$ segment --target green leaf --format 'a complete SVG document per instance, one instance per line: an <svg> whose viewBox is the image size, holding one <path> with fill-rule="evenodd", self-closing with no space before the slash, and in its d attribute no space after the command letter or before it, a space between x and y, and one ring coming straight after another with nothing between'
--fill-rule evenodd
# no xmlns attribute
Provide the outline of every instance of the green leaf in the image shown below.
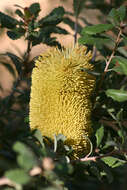
<svg viewBox="0 0 127 190"><path fill-rule="evenodd" d="M35 36L34 34L34 36L32 35L29 36L29 40L33 41L32 42L33 47L34 46L41 43L44 43L51 46L56 46L61 47L60 43L56 41L56 37L51 37L52 32L58 32L56 33L60 32L64 32L64 33L66 32L61 29L60 28L59 26L58 28L55 26L50 25L52 26L45 26L41 29L38 31L38 35Z"/></svg>
<svg viewBox="0 0 127 190"><path fill-rule="evenodd" d="M44 147L45 147L43 140L43 137L40 131L39 130L35 130L34 133L34 137L39 141L43 148Z"/></svg>
<svg viewBox="0 0 127 190"><path fill-rule="evenodd" d="M24 15L23 14L21 10L20 9L16 9L15 13L20 17L23 18Z"/></svg>
<svg viewBox="0 0 127 190"><path fill-rule="evenodd" d="M48 15L40 20L39 23L41 25L55 25L59 24L62 20L63 17L65 13L65 11L63 7L60 7L53 9L53 11Z"/></svg>
<svg viewBox="0 0 127 190"><path fill-rule="evenodd" d="M123 41L126 46L127 44L127 37L125 36L123 36Z"/></svg>
<svg viewBox="0 0 127 190"><path fill-rule="evenodd" d="M120 21L123 21L126 15L126 7L122 5L121 7L120 5L120 9L119 7L118 11L120 19Z"/></svg>
<svg viewBox="0 0 127 190"><path fill-rule="evenodd" d="M124 74L124 73L123 69L119 66L115 66L115 67L110 70L112 70L120 74Z"/></svg>
<svg viewBox="0 0 127 190"><path fill-rule="evenodd" d="M106 91L106 95L110 97L114 100L120 102L122 102L127 101L127 91L114 89L109 89Z"/></svg>
<svg viewBox="0 0 127 190"><path fill-rule="evenodd" d="M30 13L37 16L41 9L40 8L40 4L38 3L33 3L29 8Z"/></svg>
<svg viewBox="0 0 127 190"><path fill-rule="evenodd" d="M123 160L110 156L106 157L100 159L103 160L105 164L106 164L110 167L114 168L120 166L121 166L127 163L125 160Z"/></svg>
<svg viewBox="0 0 127 190"><path fill-rule="evenodd" d="M15 31L7 31L7 33L8 37L12 39L12 40L16 40L22 37L25 33L25 31L22 33Z"/></svg>
<svg viewBox="0 0 127 190"><path fill-rule="evenodd" d="M5 177L6 177L12 181L18 184L22 184L23 185L29 182L31 178L30 177L24 170L20 169L12 169L14 170L10 170L6 172L5 173Z"/></svg>
<svg viewBox="0 0 127 190"><path fill-rule="evenodd" d="M116 64L116 63L120 65L118 66L120 66L123 73L123 74L127 75L127 59L124 58L120 56L115 56L112 60L112 62Z"/></svg>
<svg viewBox="0 0 127 190"><path fill-rule="evenodd" d="M117 51L121 53L123 56L127 57L127 52L124 47L120 47L116 49L118 50Z"/></svg>
<svg viewBox="0 0 127 190"><path fill-rule="evenodd" d="M66 30L58 26L54 27L52 27L52 33L62 34L66 35L69 34Z"/></svg>
<svg viewBox="0 0 127 190"><path fill-rule="evenodd" d="M108 38L98 37L94 37L90 35L85 34L85 35L82 36L84 37L80 37L78 41L81 45L82 44L94 45L99 49L100 49L104 46L103 45L108 43L112 41Z"/></svg>
<svg viewBox="0 0 127 190"><path fill-rule="evenodd" d="M24 119L25 124L26 123L29 123L29 116L26 116Z"/></svg>
<svg viewBox="0 0 127 190"><path fill-rule="evenodd" d="M24 19L27 20L31 19L32 15L33 16L30 11L28 7L25 7L24 10Z"/></svg>
<svg viewBox="0 0 127 190"><path fill-rule="evenodd" d="M24 144L20 142L16 142L13 147L13 150L17 152L18 154L17 159L17 163L18 161L19 166L27 170L31 169L32 168L37 165L37 161L35 156L31 149L27 146Z"/></svg>
<svg viewBox="0 0 127 190"><path fill-rule="evenodd" d="M25 35L26 30L24 28L20 27L17 27L11 30L12 31L7 31L7 32L8 38L9 36L12 40L16 40L20 38Z"/></svg>
<svg viewBox="0 0 127 190"><path fill-rule="evenodd" d="M123 119L123 108L121 108L118 112L116 116L116 117L118 121L122 121Z"/></svg>
<svg viewBox="0 0 127 190"><path fill-rule="evenodd" d="M123 22L124 17L125 19L126 12L126 8L123 6L122 6L118 9L113 8L110 12L108 16L108 20L110 20L111 21L113 25L119 25L122 20Z"/></svg>
<svg viewBox="0 0 127 190"><path fill-rule="evenodd" d="M78 17L82 10L83 10L85 2L85 0L73 0L73 8L75 16Z"/></svg>
<svg viewBox="0 0 127 190"><path fill-rule="evenodd" d="M1 12L0 13L0 20L1 26L6 28L11 29L15 28L18 23L18 21L12 17L5 14Z"/></svg>
<svg viewBox="0 0 127 190"><path fill-rule="evenodd" d="M102 140L104 136L104 129L103 125L98 129L97 130L95 135L96 137L96 142L98 148L99 146L100 145Z"/></svg>
<svg viewBox="0 0 127 190"><path fill-rule="evenodd" d="M114 27L112 24L98 24L96 25L91 26L87 26L82 30L81 34L83 35L84 34L90 34L91 35L104 32L110 30Z"/></svg>

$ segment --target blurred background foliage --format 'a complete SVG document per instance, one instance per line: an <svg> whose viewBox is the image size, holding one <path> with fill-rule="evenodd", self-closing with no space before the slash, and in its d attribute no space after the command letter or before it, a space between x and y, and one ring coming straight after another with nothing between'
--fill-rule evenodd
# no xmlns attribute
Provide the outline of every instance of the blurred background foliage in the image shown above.
<svg viewBox="0 0 127 190"><path fill-rule="evenodd" d="M8 96L0 99L0 189L7 190L33 190L78 190L76 189L105 190L108 188L110 190L125 190L127 185L127 50L126 46L127 42L127 16L126 1L108 0L73 0L73 12L66 11L62 6L57 7L44 17L40 18L39 14L42 8L39 3L34 3L27 7L22 7L19 5L15 5L16 9L15 13L6 12L0 12L0 32L5 31L7 35L10 39L15 40L22 38L27 42L27 47L25 52L21 57L11 52L5 52L0 54L0 65L4 66L9 71L13 77L13 83L11 91ZM38 130L31 131L29 124L29 106L31 79L31 73L37 56L30 60L30 54L33 47L39 44L45 44L49 46L58 46L59 49L64 48L53 34L58 34L67 35L68 31L60 26L59 23L64 23L74 30L74 43L78 42L79 44L86 45L93 51L93 56L91 64L94 64L95 68L93 72L86 70L82 70L96 76L96 87L93 95L91 98L93 103L92 122L94 132L91 138L91 149L90 153L80 160L71 161L69 157L71 150L63 144L65 139L62 134L55 137L53 142L44 138ZM97 19L99 24L93 25L93 22L88 22L85 16L85 11L95 9L101 12ZM2 84L0 84L1 94L4 89ZM81 21L87 26L81 25ZM47 141L50 141L50 147Z"/></svg>

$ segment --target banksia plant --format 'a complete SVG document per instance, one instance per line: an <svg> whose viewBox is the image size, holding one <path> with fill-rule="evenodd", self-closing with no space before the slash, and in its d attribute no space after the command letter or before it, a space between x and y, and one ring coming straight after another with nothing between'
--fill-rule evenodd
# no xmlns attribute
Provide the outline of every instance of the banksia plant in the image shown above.
<svg viewBox="0 0 127 190"><path fill-rule="evenodd" d="M51 48L45 53L40 56L36 62L35 67L32 74L32 82L30 104L30 125L32 129L38 128L41 131L43 136L46 136L52 139L54 138L54 135L63 134L66 138L65 144L71 146L74 151L74 157L77 158L81 157L88 153L90 149L90 144L88 140L92 130L91 125L91 111L92 107L90 97L94 87L95 79L94 77L83 70L83 68L90 70L93 70L93 65L89 63L92 56L91 52L87 52L87 48L84 46L75 46L77 47L60 50L56 48Z"/></svg>

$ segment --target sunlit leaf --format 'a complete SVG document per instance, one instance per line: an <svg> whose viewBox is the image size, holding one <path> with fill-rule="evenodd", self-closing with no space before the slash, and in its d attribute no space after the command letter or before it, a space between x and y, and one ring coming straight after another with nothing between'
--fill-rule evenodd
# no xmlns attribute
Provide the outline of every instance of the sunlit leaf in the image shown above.
<svg viewBox="0 0 127 190"><path fill-rule="evenodd" d="M127 163L125 160L122 160L115 157L109 156L107 157L101 158L107 165L113 168L124 165L126 163Z"/></svg>
<svg viewBox="0 0 127 190"><path fill-rule="evenodd" d="M5 176L13 182L17 183L18 184L25 184L29 182L31 178L30 177L24 170L20 169L13 169L15 170L10 170L6 172L5 171Z"/></svg>
<svg viewBox="0 0 127 190"><path fill-rule="evenodd" d="M98 25L88 26L87 26L83 29L81 34L83 35L84 34L90 34L91 35L104 32L110 30L114 27L112 24L96 24Z"/></svg>
<svg viewBox="0 0 127 190"><path fill-rule="evenodd" d="M118 66L121 67L121 72L123 72L123 74L127 75L127 59L124 58L120 56L115 56L112 60L112 61L115 65L117 63Z"/></svg>
<svg viewBox="0 0 127 190"><path fill-rule="evenodd" d="M20 166L21 167L27 170L28 170L37 165L37 161L35 156L31 149L23 143L19 142L16 142L13 147L13 150L17 152L17 154L18 152L17 161Z"/></svg>
<svg viewBox="0 0 127 190"><path fill-rule="evenodd" d="M84 36L83 34L83 36L79 38L78 42L81 44L95 45L98 49L101 49L102 48L104 44L107 44L112 41L108 38L100 37L94 37L90 35L85 34Z"/></svg>
<svg viewBox="0 0 127 190"><path fill-rule="evenodd" d="M96 142L98 148L101 143L104 135L104 129L103 125L98 129L97 130L95 135L96 137Z"/></svg>
<svg viewBox="0 0 127 190"><path fill-rule="evenodd" d="M127 101L127 91L114 89L109 89L106 91L106 95L110 97L114 100L120 102L122 102Z"/></svg>

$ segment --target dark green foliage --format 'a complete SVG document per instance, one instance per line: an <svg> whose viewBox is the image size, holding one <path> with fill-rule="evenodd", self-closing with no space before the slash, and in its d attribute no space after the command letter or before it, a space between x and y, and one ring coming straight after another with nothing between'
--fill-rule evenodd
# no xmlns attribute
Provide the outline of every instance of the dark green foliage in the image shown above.
<svg viewBox="0 0 127 190"><path fill-rule="evenodd" d="M0 22L2 26L8 29L12 29L10 30L8 30L7 33L8 37L12 39L13 40L19 39L20 38L26 36L25 38L31 42L32 46L34 46L41 43L44 43L48 45L56 45L58 44L60 48L60 44L56 41L56 39L51 37L51 34L54 33L64 34L68 34L68 32L60 27L56 26L63 20L63 17L65 13L64 8L62 7L55 8L50 14L45 17L40 19L41 20L37 20L40 10L40 4L38 3L34 3L29 7L25 7L23 10L17 9L15 13L20 17L20 20L19 21L1 12L0 13Z"/></svg>
<svg viewBox="0 0 127 190"><path fill-rule="evenodd" d="M87 26L82 30L82 36L83 34L87 34L94 35L95 34L104 32L109 30L113 28L113 25L109 24L97 24L99 25Z"/></svg>
<svg viewBox="0 0 127 190"><path fill-rule="evenodd" d="M57 8L56 8L48 15L40 20L39 23L42 27L45 25L54 25L54 26L58 24L62 21L63 15L64 17L65 12L63 7L59 7Z"/></svg>
<svg viewBox="0 0 127 190"><path fill-rule="evenodd" d="M20 169L12 169L14 170L10 170L5 173L5 176L9 179L15 183L22 185L23 185L29 182L30 181L30 177L24 170Z"/></svg>
<svg viewBox="0 0 127 190"><path fill-rule="evenodd" d="M8 37L12 39L13 40L15 40L21 38L23 35L24 37L25 31L25 29L21 28L15 28L14 30L10 31L7 32Z"/></svg>
<svg viewBox="0 0 127 190"><path fill-rule="evenodd" d="M82 190L86 189L93 190L105 189L114 190L126 190L127 177L127 58L126 47L127 43L126 24L126 8L121 3L125 1L113 1L109 4L102 0L90 0L91 4L86 1L73 0L73 13L66 12L63 7L58 7L54 9L45 18L37 19L41 9L39 3L34 3L29 7L22 8L16 4L18 8L15 13L19 18L19 20L0 12L0 23L2 28L7 28L7 36L13 40L23 37L27 42L27 50L21 58L10 52L0 55L9 57L14 65L14 67L4 60L0 61L0 64L5 66L15 79L10 95L0 100L0 190L7 190ZM78 40L80 44L86 44L89 48L94 50L91 64L94 64L95 68L92 72L81 67L81 72L87 72L96 77L96 85L94 93L91 98L93 105L92 122L93 134L90 140L91 149L88 155L81 159L77 160L72 160L73 151L71 147L63 145L66 137L60 134L57 137L54 133L54 141L42 136L39 130L31 131L29 124L29 108L31 77L31 72L37 57L30 61L29 59L31 50L33 46L43 43L61 48L61 44L58 42L56 37L51 37L51 33L68 35L66 30L57 25L62 22L68 24L75 32L74 38L76 43L77 33L81 32L81 36ZM80 16L84 8L97 8L104 14L109 13L107 17L107 22L91 26L84 17ZM88 25L84 29L78 22L80 19ZM72 21L68 15L74 16L76 21ZM26 87L21 87L24 82ZM2 85L0 85L0 90L3 90Z"/></svg>
<svg viewBox="0 0 127 190"><path fill-rule="evenodd" d="M120 102L122 102L127 101L127 92L124 90L110 89L109 88L106 92L106 95L110 97L114 100Z"/></svg>
<svg viewBox="0 0 127 190"><path fill-rule="evenodd" d="M126 10L125 6L122 6L118 9L113 8L110 12L108 16L108 18L111 22L112 21L113 24L115 25L119 25L121 21L122 22L125 18L126 14Z"/></svg>
<svg viewBox="0 0 127 190"><path fill-rule="evenodd" d="M11 29L15 28L18 23L18 21L12 17L9 16L1 12L0 13L0 23L2 27L7 27L5 28Z"/></svg>
<svg viewBox="0 0 127 190"><path fill-rule="evenodd" d="M40 11L40 4L39 3L36 3L32 4L29 8L29 10L32 16L33 14L36 18L37 17Z"/></svg>

